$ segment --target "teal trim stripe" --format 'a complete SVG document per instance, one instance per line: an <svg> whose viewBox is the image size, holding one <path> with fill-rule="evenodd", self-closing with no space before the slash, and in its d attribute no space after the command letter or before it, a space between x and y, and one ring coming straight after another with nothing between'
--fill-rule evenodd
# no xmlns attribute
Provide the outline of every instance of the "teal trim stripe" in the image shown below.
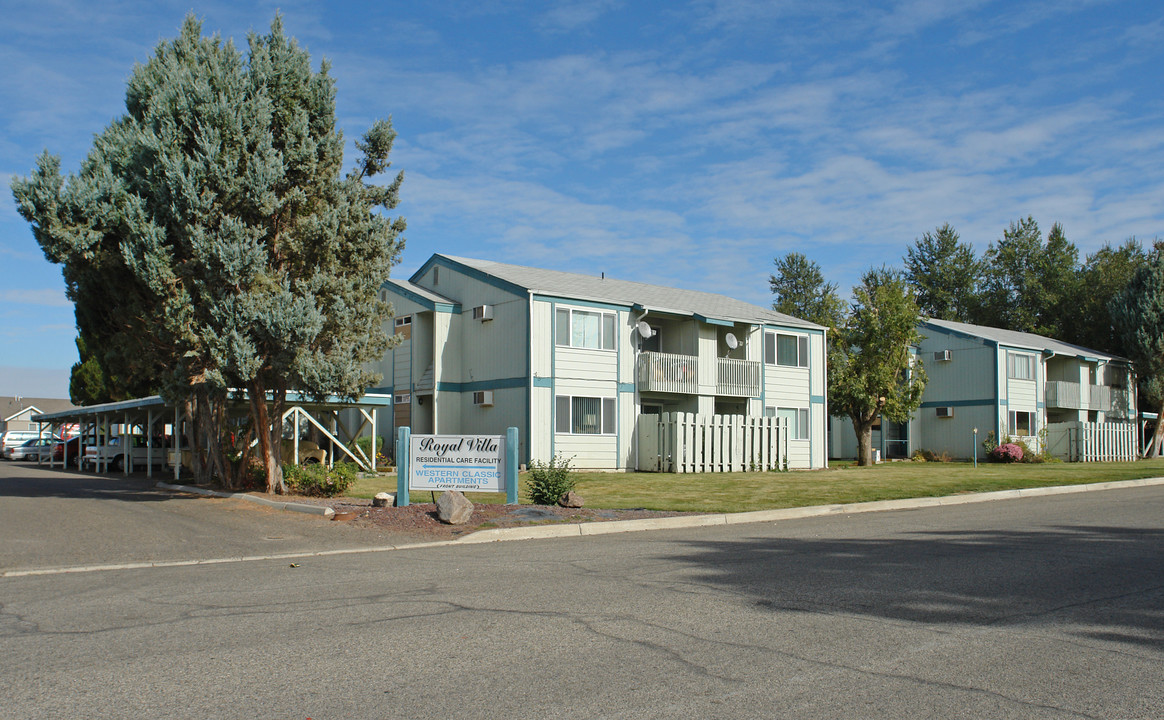
<svg viewBox="0 0 1164 720"><path fill-rule="evenodd" d="M392 283L386 283L382 286L387 292L393 293L419 305L428 310L442 313L455 314L461 314L462 310L460 304L454 304L437 302L422 296L405 288L403 288Z"/></svg>
<svg viewBox="0 0 1164 720"><path fill-rule="evenodd" d="M619 382L616 390L620 393L633 393L635 390L635 383L627 383Z"/></svg>
<svg viewBox="0 0 1164 720"><path fill-rule="evenodd" d="M533 387L549 388L553 388L553 379L546 377L535 377L531 379Z"/></svg>
<svg viewBox="0 0 1164 720"><path fill-rule="evenodd" d="M424 265L409 278L414 283L421 278L434 266L442 266L494 287L519 296L527 296L528 289L475 268L458 262L446 257L434 254Z"/></svg>
<svg viewBox="0 0 1164 720"><path fill-rule="evenodd" d="M814 395L810 397L810 403L815 404L824 404L825 400L824 396L820 395Z"/></svg>
<svg viewBox="0 0 1164 720"><path fill-rule="evenodd" d="M538 295L533 295L535 300L543 302L548 302L552 305L559 303L571 306L592 308L613 311L626 311L629 306L600 302L569 298L560 296Z"/></svg>
<svg viewBox="0 0 1164 720"><path fill-rule="evenodd" d="M437 382L435 387L437 391L460 392L473 392L482 390L507 389L525 387L527 379L523 377L515 377L492 380L486 380L463 383L449 382Z"/></svg>
<svg viewBox="0 0 1164 720"><path fill-rule="evenodd" d="M730 321L713 318L696 313L692 316L697 320L706 324L727 327L734 327L735 323Z"/></svg>
<svg viewBox="0 0 1164 720"><path fill-rule="evenodd" d="M935 401L923 402L919 407L924 408L947 407L972 407L993 406L996 402L992 399L988 398L984 399L959 400L953 401Z"/></svg>

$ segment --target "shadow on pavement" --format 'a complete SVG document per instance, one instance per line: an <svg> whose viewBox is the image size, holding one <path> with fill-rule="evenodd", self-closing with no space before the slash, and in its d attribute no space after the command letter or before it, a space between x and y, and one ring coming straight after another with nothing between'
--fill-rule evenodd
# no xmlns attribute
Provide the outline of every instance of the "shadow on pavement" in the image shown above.
<svg viewBox="0 0 1164 720"><path fill-rule="evenodd" d="M127 476L97 475L93 473L39 466L34 463L18 463L6 461L0 464L0 497L53 497L87 499L103 499L152 502L173 499L175 494L155 487L158 481L172 481L172 477L156 471L151 479L143 472L134 473Z"/></svg>
<svg viewBox="0 0 1164 720"><path fill-rule="evenodd" d="M839 539L758 539L740 542L689 543L690 553L680 557L701 568L699 580L724 586L751 599L757 609L772 612L789 612L857 614L908 622L973 626L1036 626L1042 623L1067 624L1076 636L1123 643L1164 652L1164 533L1158 530L1120 527L1057 527L1048 529L1013 532L928 532L887 540Z"/></svg>

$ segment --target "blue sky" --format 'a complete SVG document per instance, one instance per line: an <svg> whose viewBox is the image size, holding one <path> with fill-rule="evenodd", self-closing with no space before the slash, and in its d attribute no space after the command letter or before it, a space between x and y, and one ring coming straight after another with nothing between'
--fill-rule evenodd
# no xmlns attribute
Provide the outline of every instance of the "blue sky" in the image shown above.
<svg viewBox="0 0 1164 720"><path fill-rule="evenodd" d="M61 156L65 170L76 171L95 134L123 112L125 82L135 63L146 62L158 40L173 37L190 9L214 31L244 47L248 30L266 31L276 10L316 62L328 57L338 89L338 119L349 145L376 119L391 115L399 135L392 161L406 176L399 213L408 219L407 248L394 276L406 276L436 252L718 292L767 306L773 258L794 250L810 256L846 291L870 265L899 265L909 243L946 221L981 252L1012 221L1032 214L1046 231L1057 220L1084 253L1133 236L1147 241L1164 233L1164 6L1157 2L986 2L971 0L858 3L823 0L566 1L302 2L98 2L1 0L0 177L0 394L67 396L67 370L76 359L73 317L58 268L45 260L6 188L12 177L27 175L43 149Z"/></svg>

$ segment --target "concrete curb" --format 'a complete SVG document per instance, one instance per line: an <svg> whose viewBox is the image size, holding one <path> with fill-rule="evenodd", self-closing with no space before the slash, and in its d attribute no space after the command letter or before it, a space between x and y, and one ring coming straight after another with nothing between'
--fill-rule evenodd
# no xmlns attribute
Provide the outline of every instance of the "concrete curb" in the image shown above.
<svg viewBox="0 0 1164 720"><path fill-rule="evenodd" d="M830 515L842 515L948 506L1032 497L1100 491L1147 486L1164 485L1164 477L1098 483L998 491L948 496L876 501L850 504L838 504L734 513L639 519L632 520L486 529L456 540L453 544L472 544L507 541L610 534L651 530L660 530L781 521Z"/></svg>
<svg viewBox="0 0 1164 720"><path fill-rule="evenodd" d="M329 507L278 501L257 497L244 493L235 493L211 490L195 487L158 482L157 487L173 491L185 492L214 497L241 499L281 510L299 512L307 514L319 515L329 519L334 518L335 510Z"/></svg>

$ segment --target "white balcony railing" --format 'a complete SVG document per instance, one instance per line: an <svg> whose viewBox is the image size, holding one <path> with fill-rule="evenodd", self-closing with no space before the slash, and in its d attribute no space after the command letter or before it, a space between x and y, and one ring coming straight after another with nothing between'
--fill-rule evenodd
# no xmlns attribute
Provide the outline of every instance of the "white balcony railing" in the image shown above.
<svg viewBox="0 0 1164 720"><path fill-rule="evenodd" d="M656 352L642 352L638 357L636 374L639 391L697 394L699 390L698 381L698 358L693 356Z"/></svg>
<svg viewBox="0 0 1164 720"><path fill-rule="evenodd" d="M717 358L716 394L722 396L755 397L761 395L761 377L762 367L761 362L726 358Z"/></svg>

